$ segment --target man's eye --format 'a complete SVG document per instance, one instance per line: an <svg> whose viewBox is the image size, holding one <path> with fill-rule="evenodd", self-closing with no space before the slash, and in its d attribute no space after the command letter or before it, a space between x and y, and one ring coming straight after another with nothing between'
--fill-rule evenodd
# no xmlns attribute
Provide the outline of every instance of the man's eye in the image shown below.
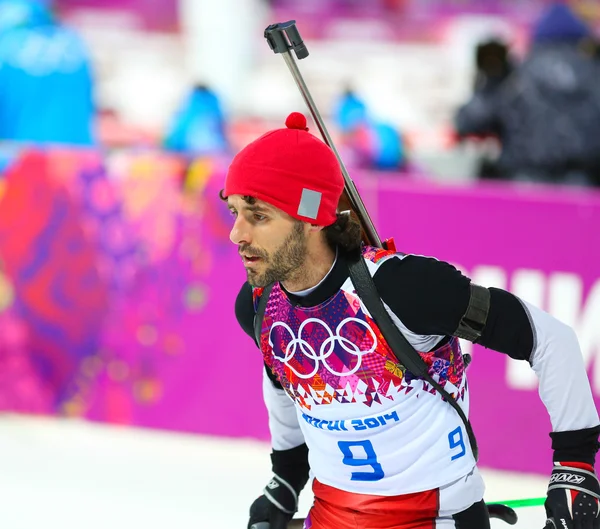
<svg viewBox="0 0 600 529"><path fill-rule="evenodd" d="M266 219L267 218L263 215L258 214L254 214L253 216L256 221L261 221Z"/></svg>
<svg viewBox="0 0 600 529"><path fill-rule="evenodd" d="M237 215L237 211L233 210L229 210L230 215L233 215L231 216L236 217Z"/></svg>

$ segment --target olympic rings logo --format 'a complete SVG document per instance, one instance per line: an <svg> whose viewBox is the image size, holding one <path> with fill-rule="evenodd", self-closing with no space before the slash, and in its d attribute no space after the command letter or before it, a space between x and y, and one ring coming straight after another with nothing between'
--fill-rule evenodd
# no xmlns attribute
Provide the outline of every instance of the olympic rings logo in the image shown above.
<svg viewBox="0 0 600 529"><path fill-rule="evenodd" d="M349 317L341 321L335 329L335 334L325 322L319 319L310 318L302 322L298 330L298 337L294 336L293 330L284 322L276 322L272 325L269 335L269 343L273 355L284 364L300 378L305 379L312 378L318 371L321 364L332 374L343 377L354 374L362 366L362 356L374 352L377 347L377 338L373 330L368 323L363 320ZM361 350L357 344L340 334L346 324L350 322L364 326L372 337L372 346L367 350ZM357 357L356 365L348 371L338 372L327 362L334 352L336 344L349 353ZM303 331L309 323L318 324L326 330L329 336L322 342L317 353L314 347L303 338ZM285 329L291 338L286 347L283 359L276 355L273 346L272 335L274 330L279 327ZM314 362L314 366L310 373L303 373L298 371L289 363L299 349L305 356Z"/></svg>

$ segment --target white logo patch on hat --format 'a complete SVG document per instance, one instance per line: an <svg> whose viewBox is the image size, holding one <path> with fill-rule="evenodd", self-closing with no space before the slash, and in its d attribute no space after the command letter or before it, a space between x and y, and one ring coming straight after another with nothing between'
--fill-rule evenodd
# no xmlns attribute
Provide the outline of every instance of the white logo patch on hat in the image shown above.
<svg viewBox="0 0 600 529"><path fill-rule="evenodd" d="M302 194L299 206L297 212L298 215L308 218L315 219L317 218L322 196L323 193L304 188L302 191Z"/></svg>

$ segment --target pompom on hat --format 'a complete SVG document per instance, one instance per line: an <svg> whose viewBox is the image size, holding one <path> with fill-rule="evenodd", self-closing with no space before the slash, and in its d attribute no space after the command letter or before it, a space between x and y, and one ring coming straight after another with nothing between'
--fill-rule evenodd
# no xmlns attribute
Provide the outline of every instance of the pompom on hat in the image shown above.
<svg viewBox="0 0 600 529"><path fill-rule="evenodd" d="M251 196L277 207L296 219L323 226L332 225L336 220L336 209L344 187L344 181L339 163L333 151L323 142L308 131L306 119L302 113L292 112L285 121L286 128L273 130L266 133L248 145L235 156L229 168L225 183L224 197L236 194Z"/></svg>

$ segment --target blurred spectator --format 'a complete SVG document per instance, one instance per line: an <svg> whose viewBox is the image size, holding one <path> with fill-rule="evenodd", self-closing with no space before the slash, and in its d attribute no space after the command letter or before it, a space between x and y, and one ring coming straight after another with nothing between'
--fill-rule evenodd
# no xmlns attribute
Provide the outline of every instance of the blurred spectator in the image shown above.
<svg viewBox="0 0 600 529"><path fill-rule="evenodd" d="M334 109L334 119L337 125L342 132L346 133L367 121L367 110L366 105L351 88L346 88L346 90L337 102Z"/></svg>
<svg viewBox="0 0 600 529"><path fill-rule="evenodd" d="M87 50L78 35L55 19L44 1L28 0L0 0L0 87L0 140L32 142L41 144L58 143L78 145L91 145L93 136L92 131L94 115L92 92L92 79Z"/></svg>
<svg viewBox="0 0 600 529"><path fill-rule="evenodd" d="M517 180L572 183L588 185L600 185L600 64L583 50L591 35L584 23L578 19L566 5L554 4L543 14L533 31L531 48L523 63L512 72L509 62L497 70L499 75L494 77L489 69L477 72L483 80L478 83L472 99L457 112L456 126L459 136L476 135L497 135L501 144L501 152L494 169L502 177Z"/></svg>
<svg viewBox="0 0 600 529"><path fill-rule="evenodd" d="M164 147L169 150L194 155L201 155L222 154L228 150L229 146L226 134L226 127L225 120L218 97L210 88L202 84L194 86L173 121L164 141Z"/></svg>
<svg viewBox="0 0 600 529"><path fill-rule="evenodd" d="M395 171L403 168L406 164L403 140L397 129L391 125L374 119L369 115L366 105L353 90L348 88L335 105L333 115L336 124L341 133L341 143L351 153L352 165L374 170Z"/></svg>
<svg viewBox="0 0 600 529"><path fill-rule="evenodd" d="M503 42L496 40L492 40L479 44L476 49L476 77L474 90L477 92L491 92L498 88L514 70L514 64L509 55L508 46Z"/></svg>

